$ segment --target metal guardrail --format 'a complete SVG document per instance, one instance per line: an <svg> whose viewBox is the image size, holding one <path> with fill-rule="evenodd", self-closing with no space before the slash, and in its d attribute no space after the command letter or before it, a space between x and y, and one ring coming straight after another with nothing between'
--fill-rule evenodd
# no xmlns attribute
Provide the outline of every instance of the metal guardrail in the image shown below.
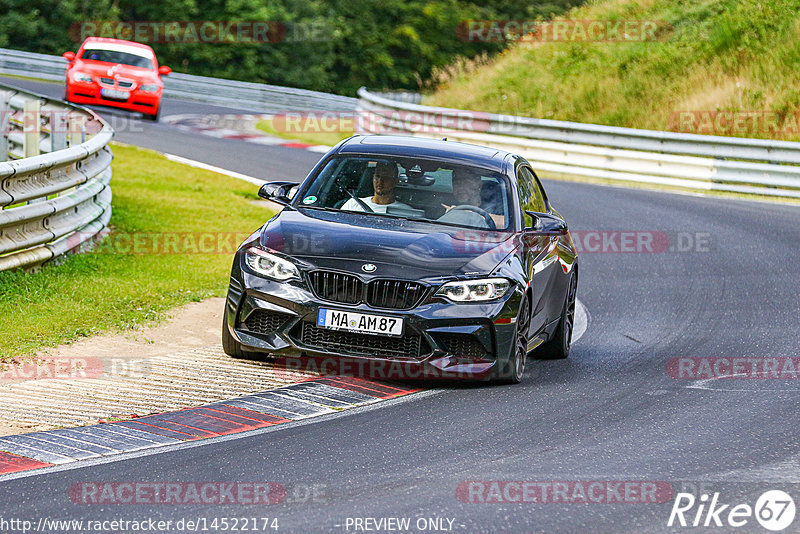
<svg viewBox="0 0 800 534"><path fill-rule="evenodd" d="M270 113L286 111L355 111L358 99L343 96L307 90L271 85L197 76L179 73L174 73L164 78L165 90L164 94L168 96L237 108L262 113Z"/></svg>
<svg viewBox="0 0 800 534"><path fill-rule="evenodd" d="M111 217L111 161L113 156L108 146L114 131L99 117L91 111L8 86L0 84L0 270L35 266L77 248L103 231Z"/></svg>
<svg viewBox="0 0 800 534"><path fill-rule="evenodd" d="M392 94L377 94L361 88L358 108L360 133L401 133L433 138L442 138L493 147L522 155L531 161L537 171L548 173L730 192L800 198L800 143L793 142L714 136L645 130L503 115L427 106L395 100Z"/></svg>
<svg viewBox="0 0 800 534"><path fill-rule="evenodd" d="M283 111L355 111L358 99L314 91L271 85L236 81L177 73L164 77L164 94L167 96L242 109L255 112L268 113ZM55 81L64 81L65 77L66 60L59 56L40 54L0 48L0 73L24 76Z"/></svg>

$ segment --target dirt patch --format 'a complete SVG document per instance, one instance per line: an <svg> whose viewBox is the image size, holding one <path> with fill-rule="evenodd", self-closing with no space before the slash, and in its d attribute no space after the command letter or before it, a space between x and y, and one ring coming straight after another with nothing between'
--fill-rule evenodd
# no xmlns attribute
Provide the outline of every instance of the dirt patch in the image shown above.
<svg viewBox="0 0 800 534"><path fill-rule="evenodd" d="M108 334L82 339L76 342L41 352L38 356L62 358L85 357L105 358L111 356L118 358L148 358L196 348L207 347L220 343L220 336L224 298L212 298L201 302L191 303L172 310L168 320L157 326L146 327L118 334Z"/></svg>

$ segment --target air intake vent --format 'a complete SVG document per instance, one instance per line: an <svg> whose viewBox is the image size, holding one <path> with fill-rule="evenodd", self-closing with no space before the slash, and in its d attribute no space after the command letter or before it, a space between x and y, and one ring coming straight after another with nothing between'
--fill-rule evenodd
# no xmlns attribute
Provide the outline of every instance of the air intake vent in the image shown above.
<svg viewBox="0 0 800 534"><path fill-rule="evenodd" d="M262 334L271 334L279 330L292 316L287 314L268 310L253 310L244 322L244 326L247 331Z"/></svg>
<svg viewBox="0 0 800 534"><path fill-rule="evenodd" d="M314 323L303 322L301 332L301 344L325 351L357 356L384 357L417 358L423 354L429 352L429 346L423 341L419 335L408 334L401 337L395 337L365 334L343 331L331 330L317 327Z"/></svg>
<svg viewBox="0 0 800 534"><path fill-rule="evenodd" d="M438 343L442 344L447 351L457 357L476 360L484 360L492 358L492 354L487 352L480 341L474 336L469 334L447 333L436 333L434 336Z"/></svg>

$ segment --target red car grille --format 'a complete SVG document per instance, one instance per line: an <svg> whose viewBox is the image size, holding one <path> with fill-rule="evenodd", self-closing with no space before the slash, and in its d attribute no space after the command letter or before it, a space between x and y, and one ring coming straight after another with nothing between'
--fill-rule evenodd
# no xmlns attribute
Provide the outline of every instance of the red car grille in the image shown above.
<svg viewBox="0 0 800 534"><path fill-rule="evenodd" d="M125 80L115 80L112 78L102 77L98 80L103 84L114 87L125 88L130 88L134 86L134 82Z"/></svg>

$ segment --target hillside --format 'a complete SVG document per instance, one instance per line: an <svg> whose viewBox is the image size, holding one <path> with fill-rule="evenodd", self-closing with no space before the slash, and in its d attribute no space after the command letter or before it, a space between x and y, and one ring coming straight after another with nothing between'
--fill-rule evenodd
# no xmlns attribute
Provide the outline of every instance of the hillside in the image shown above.
<svg viewBox="0 0 800 534"><path fill-rule="evenodd" d="M437 87L424 103L526 116L641 128L713 134L800 140L797 118L800 107L800 0L755 1L751 0L595 0L571 11L566 18L576 20L656 21L655 39L629 42L572 42L540 39L516 44L482 65L462 63L439 72L433 81Z"/></svg>

